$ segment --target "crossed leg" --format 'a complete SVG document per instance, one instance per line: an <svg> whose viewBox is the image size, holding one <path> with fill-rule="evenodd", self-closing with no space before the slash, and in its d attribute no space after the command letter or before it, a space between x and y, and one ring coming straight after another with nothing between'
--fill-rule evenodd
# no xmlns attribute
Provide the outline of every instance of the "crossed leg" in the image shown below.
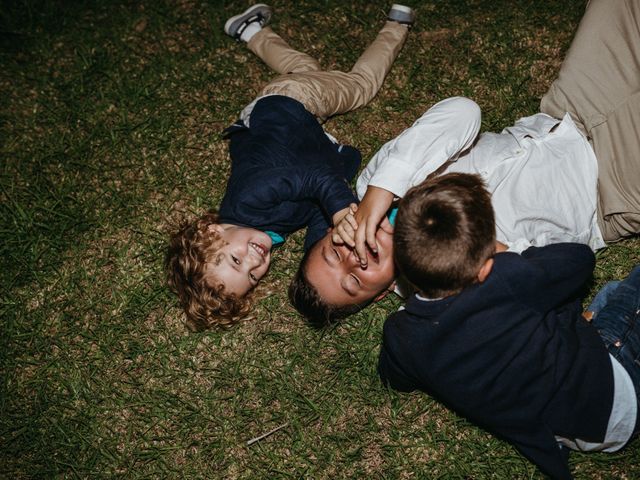
<svg viewBox="0 0 640 480"><path fill-rule="evenodd" d="M408 35L408 27L393 21L387 21L373 42L359 58L350 72L330 71L322 71L318 62L308 55L294 50L270 28L266 27L254 35L248 43L248 47L270 67L281 75L268 84L262 91L261 95L274 94L285 95L300 101L309 111L322 120L337 114L345 113L365 105L376 95Z"/></svg>

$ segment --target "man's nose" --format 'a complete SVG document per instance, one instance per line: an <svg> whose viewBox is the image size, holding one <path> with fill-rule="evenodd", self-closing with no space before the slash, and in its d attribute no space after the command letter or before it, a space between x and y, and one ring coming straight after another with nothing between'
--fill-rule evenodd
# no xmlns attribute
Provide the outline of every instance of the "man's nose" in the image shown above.
<svg viewBox="0 0 640 480"><path fill-rule="evenodd" d="M347 256L347 262L351 265L360 265L360 263L358 257L357 257L355 249L345 247L347 251L345 253Z"/></svg>

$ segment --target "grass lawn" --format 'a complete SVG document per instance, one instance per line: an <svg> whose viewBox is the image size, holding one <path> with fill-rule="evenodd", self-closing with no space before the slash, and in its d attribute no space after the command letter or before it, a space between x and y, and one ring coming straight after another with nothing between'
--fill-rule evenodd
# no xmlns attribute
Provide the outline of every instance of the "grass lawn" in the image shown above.
<svg viewBox="0 0 640 480"><path fill-rule="evenodd" d="M218 136L273 74L241 44L226 37L221 28L227 18L245 9L248 2L185 0L98 1L12 0L0 4L0 373L0 478L366 478L519 479L542 478L537 469L508 445L466 422L423 394L399 394L385 390L377 379L376 366L382 322L401 302L390 297L334 328L318 332L308 327L287 303L285 290L302 252L302 234L296 234L275 255L264 298L255 306L254 319L227 331L188 333L176 301L164 285L162 259L169 232L182 216L202 213L220 202L229 170L227 144ZM379 95L367 108L328 121L326 129L343 142L359 146L366 160L387 140L397 135L435 101L453 95L468 95L482 106L484 131L499 131L519 117L537 112L539 99L554 79L584 8L585 0L438 0L410 1L419 19ZM325 67L348 70L382 25L389 3L381 1L274 0L273 28L296 47L317 57ZM640 479L640 441L615 454L571 454L570 464L577 479ZM640 242L636 237L600 251L593 290L607 280L624 276L640 259ZM272 435L248 445L248 441L284 424Z"/></svg>

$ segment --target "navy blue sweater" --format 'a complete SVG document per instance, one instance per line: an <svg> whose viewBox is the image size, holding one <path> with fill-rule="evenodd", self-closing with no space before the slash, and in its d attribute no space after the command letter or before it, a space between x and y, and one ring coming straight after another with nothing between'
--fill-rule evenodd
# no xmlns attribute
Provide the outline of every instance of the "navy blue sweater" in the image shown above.
<svg viewBox="0 0 640 480"><path fill-rule="evenodd" d="M384 324L384 336L379 362L379 373L384 382L401 391L421 390L427 392L467 418L510 442L544 472L554 478L571 479L566 456L561 453L554 435L594 442L603 442L613 402L613 373L607 350L595 329L583 319L579 296L594 267L594 255L587 246L574 244L558 244L540 248L532 247L521 254L503 253L496 255L493 269L486 281L469 287L458 295L435 301L422 301L414 296L408 302L405 310L393 314Z"/></svg>
<svg viewBox="0 0 640 480"><path fill-rule="evenodd" d="M358 171L361 159L359 151L352 147L335 144L325 134L320 124L297 100L283 96L269 96L258 100L251 114L249 129L240 121L224 132L230 140L231 172L219 211L221 222L251 227L266 231L272 231L284 237L288 234L307 226L305 249L324 236L334 214L357 200L348 184Z"/></svg>

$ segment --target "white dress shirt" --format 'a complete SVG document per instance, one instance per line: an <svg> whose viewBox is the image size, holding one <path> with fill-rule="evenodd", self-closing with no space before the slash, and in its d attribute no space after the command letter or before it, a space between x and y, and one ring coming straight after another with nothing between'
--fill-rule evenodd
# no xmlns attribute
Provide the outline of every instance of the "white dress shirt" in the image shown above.
<svg viewBox="0 0 640 480"><path fill-rule="evenodd" d="M357 191L359 198L363 197L369 184L383 188L400 197L446 163L451 162L442 172L459 172L481 174L491 194L496 217L497 239L507 245L511 251L520 252L531 246L540 246L561 242L575 242L589 245L594 250L605 246L596 218L597 180L597 163L594 152L586 138L579 132L568 114L561 121L544 114L538 114L518 120L514 126L504 129L500 134L483 133L474 144L480 128L480 109L474 101L461 97L455 97L441 101L431 108L407 130L383 146L374 156L358 178Z"/></svg>

